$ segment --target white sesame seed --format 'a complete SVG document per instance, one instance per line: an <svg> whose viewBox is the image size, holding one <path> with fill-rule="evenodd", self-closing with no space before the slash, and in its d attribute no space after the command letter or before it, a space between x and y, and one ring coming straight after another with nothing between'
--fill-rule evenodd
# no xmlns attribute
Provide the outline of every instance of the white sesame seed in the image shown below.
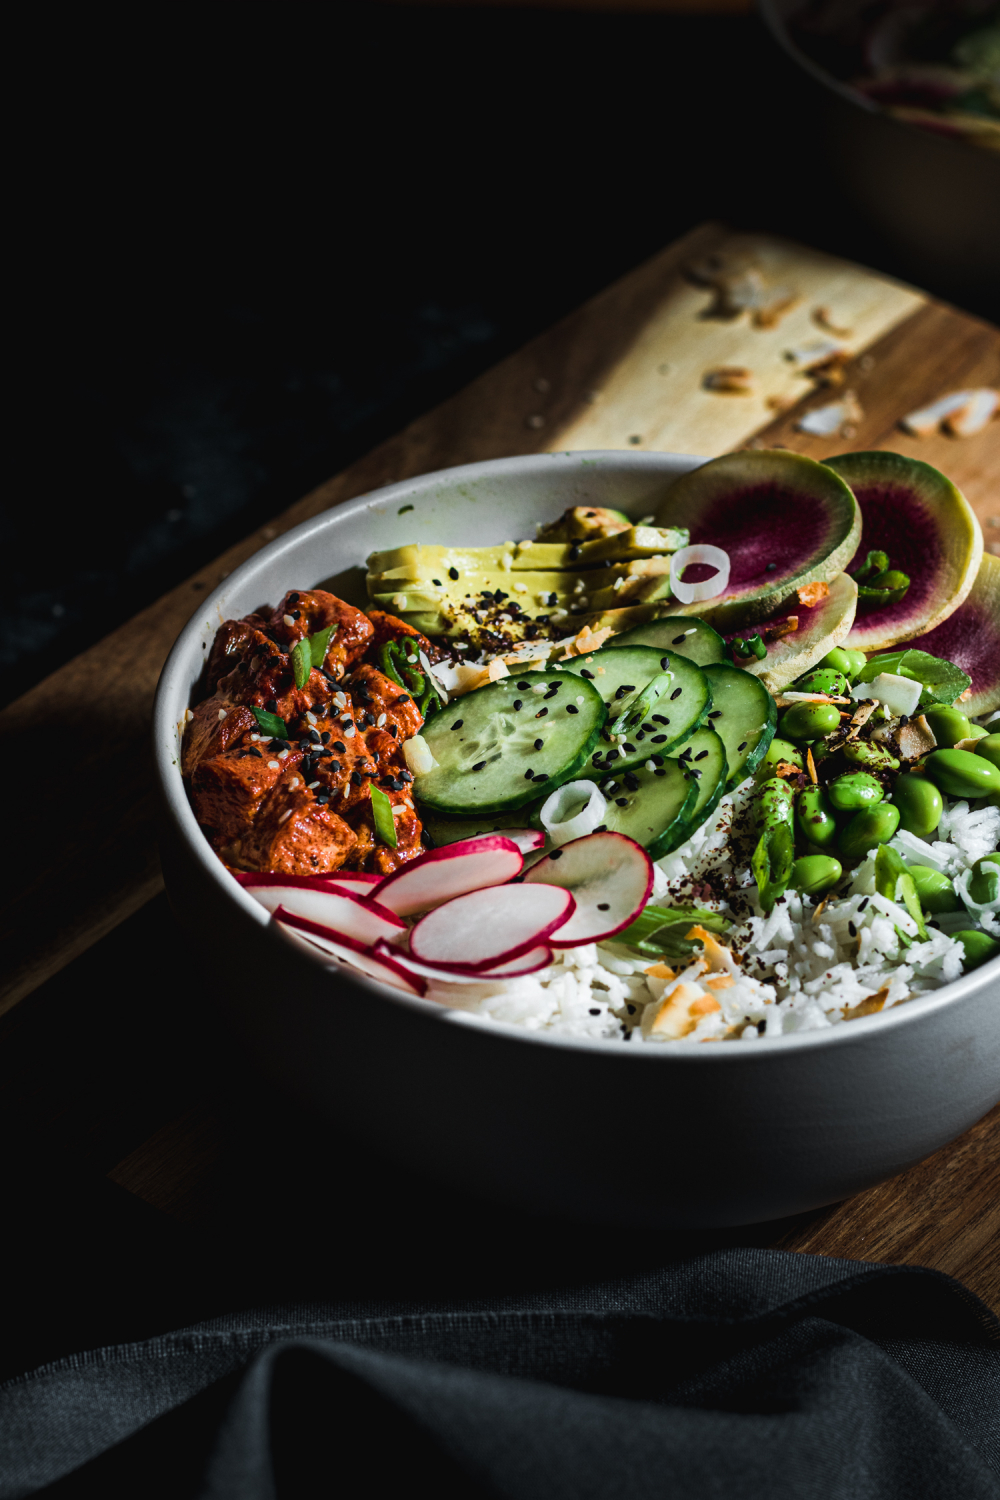
<svg viewBox="0 0 1000 1500"><path fill-rule="evenodd" d="M279 752L279 761L284 759L288 756L289 752L287 749Z"/></svg>
<svg viewBox="0 0 1000 1500"><path fill-rule="evenodd" d="M395 817L401 816L404 811L404 805L392 805L392 815Z"/></svg>
<svg viewBox="0 0 1000 1500"><path fill-rule="evenodd" d="M227 716L227 711L219 709L218 713L218 717L219 721L223 721Z"/></svg>
<svg viewBox="0 0 1000 1500"><path fill-rule="evenodd" d="M257 736L258 740L260 744L270 744L272 737L270 736Z"/></svg>
<svg viewBox="0 0 1000 1500"><path fill-rule="evenodd" d="M275 760L268 761L268 767L272 769L281 769L279 761Z"/></svg>
<svg viewBox="0 0 1000 1500"><path fill-rule="evenodd" d="M378 718L376 722L376 727L383 728L387 721L387 715L383 712Z"/></svg>
<svg viewBox="0 0 1000 1500"><path fill-rule="evenodd" d="M317 779L307 784L307 789L313 789L321 784Z"/></svg>
<svg viewBox="0 0 1000 1500"><path fill-rule="evenodd" d="M342 731L345 738L350 738L354 736L356 731L354 724L347 724Z"/></svg>
<svg viewBox="0 0 1000 1500"><path fill-rule="evenodd" d="M293 627L296 623L291 615L287 613L283 615L283 622L288 627Z"/></svg>
<svg viewBox="0 0 1000 1500"><path fill-rule="evenodd" d="M531 689L532 692L537 695L544 694L547 690L547 684L534 684Z"/></svg>
<svg viewBox="0 0 1000 1500"><path fill-rule="evenodd" d="M289 779L288 785L290 789L296 789L301 783L299 776L294 776Z"/></svg>
<svg viewBox="0 0 1000 1500"><path fill-rule="evenodd" d="M518 582L513 585L514 591L521 593L526 593L528 590L526 584Z"/></svg>
<svg viewBox="0 0 1000 1500"><path fill-rule="evenodd" d="M314 726L318 721L315 715L311 711L307 711L306 718L309 723Z"/></svg>
<svg viewBox="0 0 1000 1500"><path fill-rule="evenodd" d="M251 733L250 738L251 742L259 742L261 737L256 733Z"/></svg>
<svg viewBox="0 0 1000 1500"><path fill-rule="evenodd" d="M576 700L577 704L582 704L586 701L583 695L577 695Z"/></svg>
<svg viewBox="0 0 1000 1500"><path fill-rule="evenodd" d="M338 691L334 696L334 702L342 709L347 708L347 699L342 691Z"/></svg>
<svg viewBox="0 0 1000 1500"><path fill-rule="evenodd" d="M278 820L279 826L285 822L292 814L292 809L288 809Z"/></svg>
<svg viewBox="0 0 1000 1500"><path fill-rule="evenodd" d="M655 763L651 760L648 760L645 764L645 769L650 772L654 772L656 769Z"/></svg>

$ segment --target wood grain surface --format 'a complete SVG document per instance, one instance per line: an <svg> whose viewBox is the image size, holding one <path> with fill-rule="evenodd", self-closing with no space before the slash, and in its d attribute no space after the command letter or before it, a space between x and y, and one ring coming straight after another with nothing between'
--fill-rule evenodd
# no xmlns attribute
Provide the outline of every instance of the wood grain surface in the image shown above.
<svg viewBox="0 0 1000 1500"><path fill-rule="evenodd" d="M71 733L79 749L74 795L65 802L12 810L8 836L35 853L31 868L5 908L0 933L0 1012L8 1009L149 900L160 888L149 736L151 707L161 664L201 597L274 536L327 508L396 480L451 465L517 453L588 447L670 448L714 454L739 446L780 444L818 458L847 448L888 447L924 458L945 470L964 490L984 524L988 546L1000 553L1000 422L971 439L909 438L897 426L904 413L957 386L1000 383L1000 336L986 324L867 271L765 236L735 236L721 225L705 225L674 244L253 534L12 704L0 716L3 763L15 769L47 735ZM964 1136L917 1167L841 1205L776 1229L770 1242L784 1249L930 1265L960 1277L990 1305L1000 1310L1000 1107ZM153 1118L147 1101L122 1103L112 1136L127 1149L102 1153L101 1172L160 1211L196 1222L240 1152L207 1098L163 1103ZM803 295L777 329L755 329L746 316L723 323L706 316L712 293L689 282L684 269L699 257L750 251ZM797 430L802 412L830 398L796 375L783 353L796 342L823 337L815 318L820 307L850 330L846 385L855 391L863 412L850 439L818 440ZM744 365L756 374L752 398L706 392L703 372L719 363ZM35 1035L9 1055L12 1071L44 1070L44 1042ZM766 400L796 398L796 404L775 415ZM73 901L50 901L55 891L72 892Z"/></svg>

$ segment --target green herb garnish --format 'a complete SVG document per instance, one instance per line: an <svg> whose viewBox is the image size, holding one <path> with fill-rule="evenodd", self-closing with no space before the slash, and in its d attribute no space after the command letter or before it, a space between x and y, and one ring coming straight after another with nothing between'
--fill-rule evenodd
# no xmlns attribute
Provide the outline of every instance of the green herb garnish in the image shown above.
<svg viewBox="0 0 1000 1500"><path fill-rule="evenodd" d="M937 703L951 705L971 684L971 678L956 665L917 649L904 649L900 651L880 654L870 657L855 683L871 682L882 673L901 676L921 683L923 689L918 706L925 708Z"/></svg>
<svg viewBox="0 0 1000 1500"><path fill-rule="evenodd" d="M257 707L252 707L252 711L257 721L259 728L266 734L273 738L288 739L288 731L284 720L277 715Z"/></svg>
<svg viewBox="0 0 1000 1500"><path fill-rule="evenodd" d="M652 956L664 956L680 961L691 956L700 945L694 940L688 940L685 935L695 923L716 934L726 933L732 923L719 913L688 906L665 908L648 905L634 922L616 936L616 941L622 942Z"/></svg>
<svg viewBox="0 0 1000 1500"><path fill-rule="evenodd" d="M875 883L878 893L897 904L901 902L916 924L921 941L929 940L922 908L913 877L905 863L898 853L887 845L879 845L875 860ZM907 936L897 928L898 935L905 940Z"/></svg>
<svg viewBox="0 0 1000 1500"><path fill-rule="evenodd" d="M852 575L858 585L859 598L880 605L885 605L898 602L906 595L911 582L910 576L899 570L890 569L888 553L878 550L870 550L863 564Z"/></svg>
<svg viewBox="0 0 1000 1500"><path fill-rule="evenodd" d="M301 689L305 687L312 669L312 659L309 638L305 637L295 643L290 653L290 658L296 688Z"/></svg>
<svg viewBox="0 0 1000 1500"><path fill-rule="evenodd" d="M337 629L336 625L331 625L309 637L309 641L312 666L319 668L323 666L331 639Z"/></svg>
<svg viewBox="0 0 1000 1500"><path fill-rule="evenodd" d="M369 783L373 818L375 830L382 843L394 849L397 847L397 837L391 802L387 795L373 784Z"/></svg>

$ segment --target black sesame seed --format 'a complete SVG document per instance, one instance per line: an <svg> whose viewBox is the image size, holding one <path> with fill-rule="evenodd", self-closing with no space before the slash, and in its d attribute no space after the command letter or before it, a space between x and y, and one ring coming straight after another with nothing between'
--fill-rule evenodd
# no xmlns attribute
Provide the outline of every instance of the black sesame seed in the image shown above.
<svg viewBox="0 0 1000 1500"><path fill-rule="evenodd" d="M717 710L714 710L709 713L707 717L711 719L716 719L721 716L721 711Z"/></svg>
<svg viewBox="0 0 1000 1500"><path fill-rule="evenodd" d="M638 779L634 773L630 772L625 772L623 779L627 788L632 791L638 791L640 783Z"/></svg>
<svg viewBox="0 0 1000 1500"><path fill-rule="evenodd" d="M297 592L291 592L288 596L288 603L293 604L293 605L298 603L300 599L300 594Z"/></svg>
<svg viewBox="0 0 1000 1500"><path fill-rule="evenodd" d="M398 779L404 782L404 784L412 783L414 778L412 773L407 770L404 770L399 773Z"/></svg>
<svg viewBox="0 0 1000 1500"><path fill-rule="evenodd" d="M610 903L599 903L596 908L601 911L606 911L610 909Z"/></svg>
<svg viewBox="0 0 1000 1500"><path fill-rule="evenodd" d="M535 783L542 783L546 782L550 779L548 775L539 773L535 775L533 779Z"/></svg>
<svg viewBox="0 0 1000 1500"><path fill-rule="evenodd" d="M329 802L331 794L328 790L322 790L315 793L315 802L321 806L325 805Z"/></svg>
<svg viewBox="0 0 1000 1500"><path fill-rule="evenodd" d="M448 571L448 575L451 580L457 581L459 577L459 573L457 569L451 566Z"/></svg>
<svg viewBox="0 0 1000 1500"><path fill-rule="evenodd" d="M639 730L635 736L636 740L640 742L644 740L646 736L645 730Z"/></svg>
<svg viewBox="0 0 1000 1500"><path fill-rule="evenodd" d="M478 772L482 770L486 765L486 761L481 761L474 764L472 767L473 772Z"/></svg>
<svg viewBox="0 0 1000 1500"><path fill-rule="evenodd" d="M607 831L607 825L600 825L593 830L595 833L599 833Z"/></svg>
<svg viewBox="0 0 1000 1500"><path fill-rule="evenodd" d="M562 849L556 849L550 852L550 859L555 860L561 858L562 853Z"/></svg>
<svg viewBox="0 0 1000 1500"><path fill-rule="evenodd" d="M693 776L697 779L701 780L702 771L690 765L688 768Z"/></svg>
<svg viewBox="0 0 1000 1500"><path fill-rule="evenodd" d="M859 914L864 911L869 903L869 897L865 897L859 905L858 910Z"/></svg>
<svg viewBox="0 0 1000 1500"><path fill-rule="evenodd" d="M435 586L440 587L442 586L441 580L437 579L432 579L432 582Z"/></svg>
<svg viewBox="0 0 1000 1500"><path fill-rule="evenodd" d="M623 745L624 751L629 754L634 754L636 751L636 746L625 741Z"/></svg>
<svg viewBox="0 0 1000 1500"><path fill-rule="evenodd" d="M777 564L772 562L766 565L766 572L775 571L777 567Z"/></svg>
<svg viewBox="0 0 1000 1500"><path fill-rule="evenodd" d="M340 753L346 753L346 746L342 741L338 740L333 742L333 749Z"/></svg>
<svg viewBox="0 0 1000 1500"><path fill-rule="evenodd" d="M696 755L694 758L697 762L701 760L707 756L709 752L705 750Z"/></svg>
<svg viewBox="0 0 1000 1500"><path fill-rule="evenodd" d="M600 736L606 743L610 743L610 734L608 730L602 728L600 732Z"/></svg>
<svg viewBox="0 0 1000 1500"><path fill-rule="evenodd" d="M618 759L619 757L619 750L613 749L606 753L605 759L610 763Z"/></svg>
<svg viewBox="0 0 1000 1500"><path fill-rule="evenodd" d="M291 616L293 620L297 621L301 615L301 611L296 609L291 612Z"/></svg>
<svg viewBox="0 0 1000 1500"><path fill-rule="evenodd" d="M360 786L362 782L362 775L357 771L353 771L350 776L350 780L353 785Z"/></svg>
<svg viewBox="0 0 1000 1500"><path fill-rule="evenodd" d="M524 779L528 780L532 780L534 776L533 770L529 768L524 775Z"/></svg>
<svg viewBox="0 0 1000 1500"><path fill-rule="evenodd" d="M265 710L270 713L277 714L277 701L273 698L265 703Z"/></svg>
<svg viewBox="0 0 1000 1500"><path fill-rule="evenodd" d="M685 632L680 635L676 637L672 638L672 644L676 645L681 643L686 637L687 632Z"/></svg>
<svg viewBox="0 0 1000 1500"><path fill-rule="evenodd" d="M249 756L262 759L262 755L260 751L252 747L247 753Z"/></svg>
<svg viewBox="0 0 1000 1500"><path fill-rule="evenodd" d="M520 711L523 706L523 700L519 699L515 699L512 704L513 711Z"/></svg>
<svg viewBox="0 0 1000 1500"><path fill-rule="evenodd" d="M853 921L849 921L848 926L849 933L852 938L857 937L857 930L855 925Z"/></svg>
<svg viewBox="0 0 1000 1500"><path fill-rule="evenodd" d="M574 704L568 704L566 707L567 714L568 713L575 715L579 713L579 708Z"/></svg>
<svg viewBox="0 0 1000 1500"><path fill-rule="evenodd" d="M741 752L747 748L748 742L744 741L738 745L738 752Z"/></svg>
<svg viewBox="0 0 1000 1500"><path fill-rule="evenodd" d="M563 684L558 681L554 682L550 682L548 685L550 692L556 692L560 689Z"/></svg>
<svg viewBox="0 0 1000 1500"><path fill-rule="evenodd" d="M527 682L518 682L516 685L518 690L523 692L529 690L530 684Z"/></svg>
<svg viewBox="0 0 1000 1500"><path fill-rule="evenodd" d="M580 675L589 680L594 680L594 674L584 668L581 668Z"/></svg>
<svg viewBox="0 0 1000 1500"><path fill-rule="evenodd" d="M660 734L662 735L656 735L652 737L652 743L663 743L667 741L668 736Z"/></svg>
<svg viewBox="0 0 1000 1500"><path fill-rule="evenodd" d="M374 715L367 711L362 717L362 723L369 727L373 727L376 723L376 719Z"/></svg>
<svg viewBox="0 0 1000 1500"><path fill-rule="evenodd" d="M544 740L538 737L534 742L534 749L537 751L542 749L544 745Z"/></svg>
<svg viewBox="0 0 1000 1500"><path fill-rule="evenodd" d="M654 722L664 725L669 725L670 719L658 714L654 714L652 717L653 722Z"/></svg>
<svg viewBox="0 0 1000 1500"><path fill-rule="evenodd" d="M462 727L464 722L461 718L460 720L455 721L451 727L452 730L456 730Z"/></svg>
<svg viewBox="0 0 1000 1500"><path fill-rule="evenodd" d="M666 775L665 769L655 769L653 775L661 777Z"/></svg>
<svg viewBox="0 0 1000 1500"><path fill-rule="evenodd" d="M588 1009L588 1013L593 1016L599 1016L601 1013L600 1008L592 1008L594 1007Z"/></svg>
<svg viewBox="0 0 1000 1500"><path fill-rule="evenodd" d="M411 701L409 695L403 694L393 700L393 706L398 706L407 703Z"/></svg>
<svg viewBox="0 0 1000 1500"><path fill-rule="evenodd" d="M536 718L541 718L548 715L548 710L546 707L542 707L535 715Z"/></svg>
<svg viewBox="0 0 1000 1500"><path fill-rule="evenodd" d="M669 662L669 656L663 656L660 661L661 670L666 670L668 666Z"/></svg>
<svg viewBox="0 0 1000 1500"><path fill-rule="evenodd" d="M626 807L628 804L628 799L623 797L615 798L616 805L622 807Z"/></svg>
<svg viewBox="0 0 1000 1500"><path fill-rule="evenodd" d="M322 743L320 734L314 729L309 731L309 741L314 744Z"/></svg>
<svg viewBox="0 0 1000 1500"><path fill-rule="evenodd" d="M341 762L332 759L329 764L329 768L331 771L339 773L341 769Z"/></svg>
<svg viewBox="0 0 1000 1500"><path fill-rule="evenodd" d="M331 738L331 733L328 731L323 731L320 735L321 742L324 744L328 744Z"/></svg>
<svg viewBox="0 0 1000 1500"><path fill-rule="evenodd" d="M673 691L670 696L671 700L672 701L676 700L681 694L683 690L681 687L679 687Z"/></svg>

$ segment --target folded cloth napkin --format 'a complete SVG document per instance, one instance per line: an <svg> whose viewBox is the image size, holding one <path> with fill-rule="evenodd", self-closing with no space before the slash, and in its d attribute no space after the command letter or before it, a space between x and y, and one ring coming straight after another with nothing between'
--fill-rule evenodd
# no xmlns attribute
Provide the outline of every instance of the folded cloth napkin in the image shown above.
<svg viewBox="0 0 1000 1500"><path fill-rule="evenodd" d="M446 1308L267 1308L221 1318L142 1342L99 1349L54 1362L0 1386L0 1495L192 1500L275 1500L332 1494L404 1497L421 1487L439 1499L512 1496L519 1500L644 1500L648 1497L795 1500L995 1500L1000 1494L1000 1323L959 1283L936 1272L755 1249L726 1249L682 1259L662 1271L556 1294Z"/></svg>

